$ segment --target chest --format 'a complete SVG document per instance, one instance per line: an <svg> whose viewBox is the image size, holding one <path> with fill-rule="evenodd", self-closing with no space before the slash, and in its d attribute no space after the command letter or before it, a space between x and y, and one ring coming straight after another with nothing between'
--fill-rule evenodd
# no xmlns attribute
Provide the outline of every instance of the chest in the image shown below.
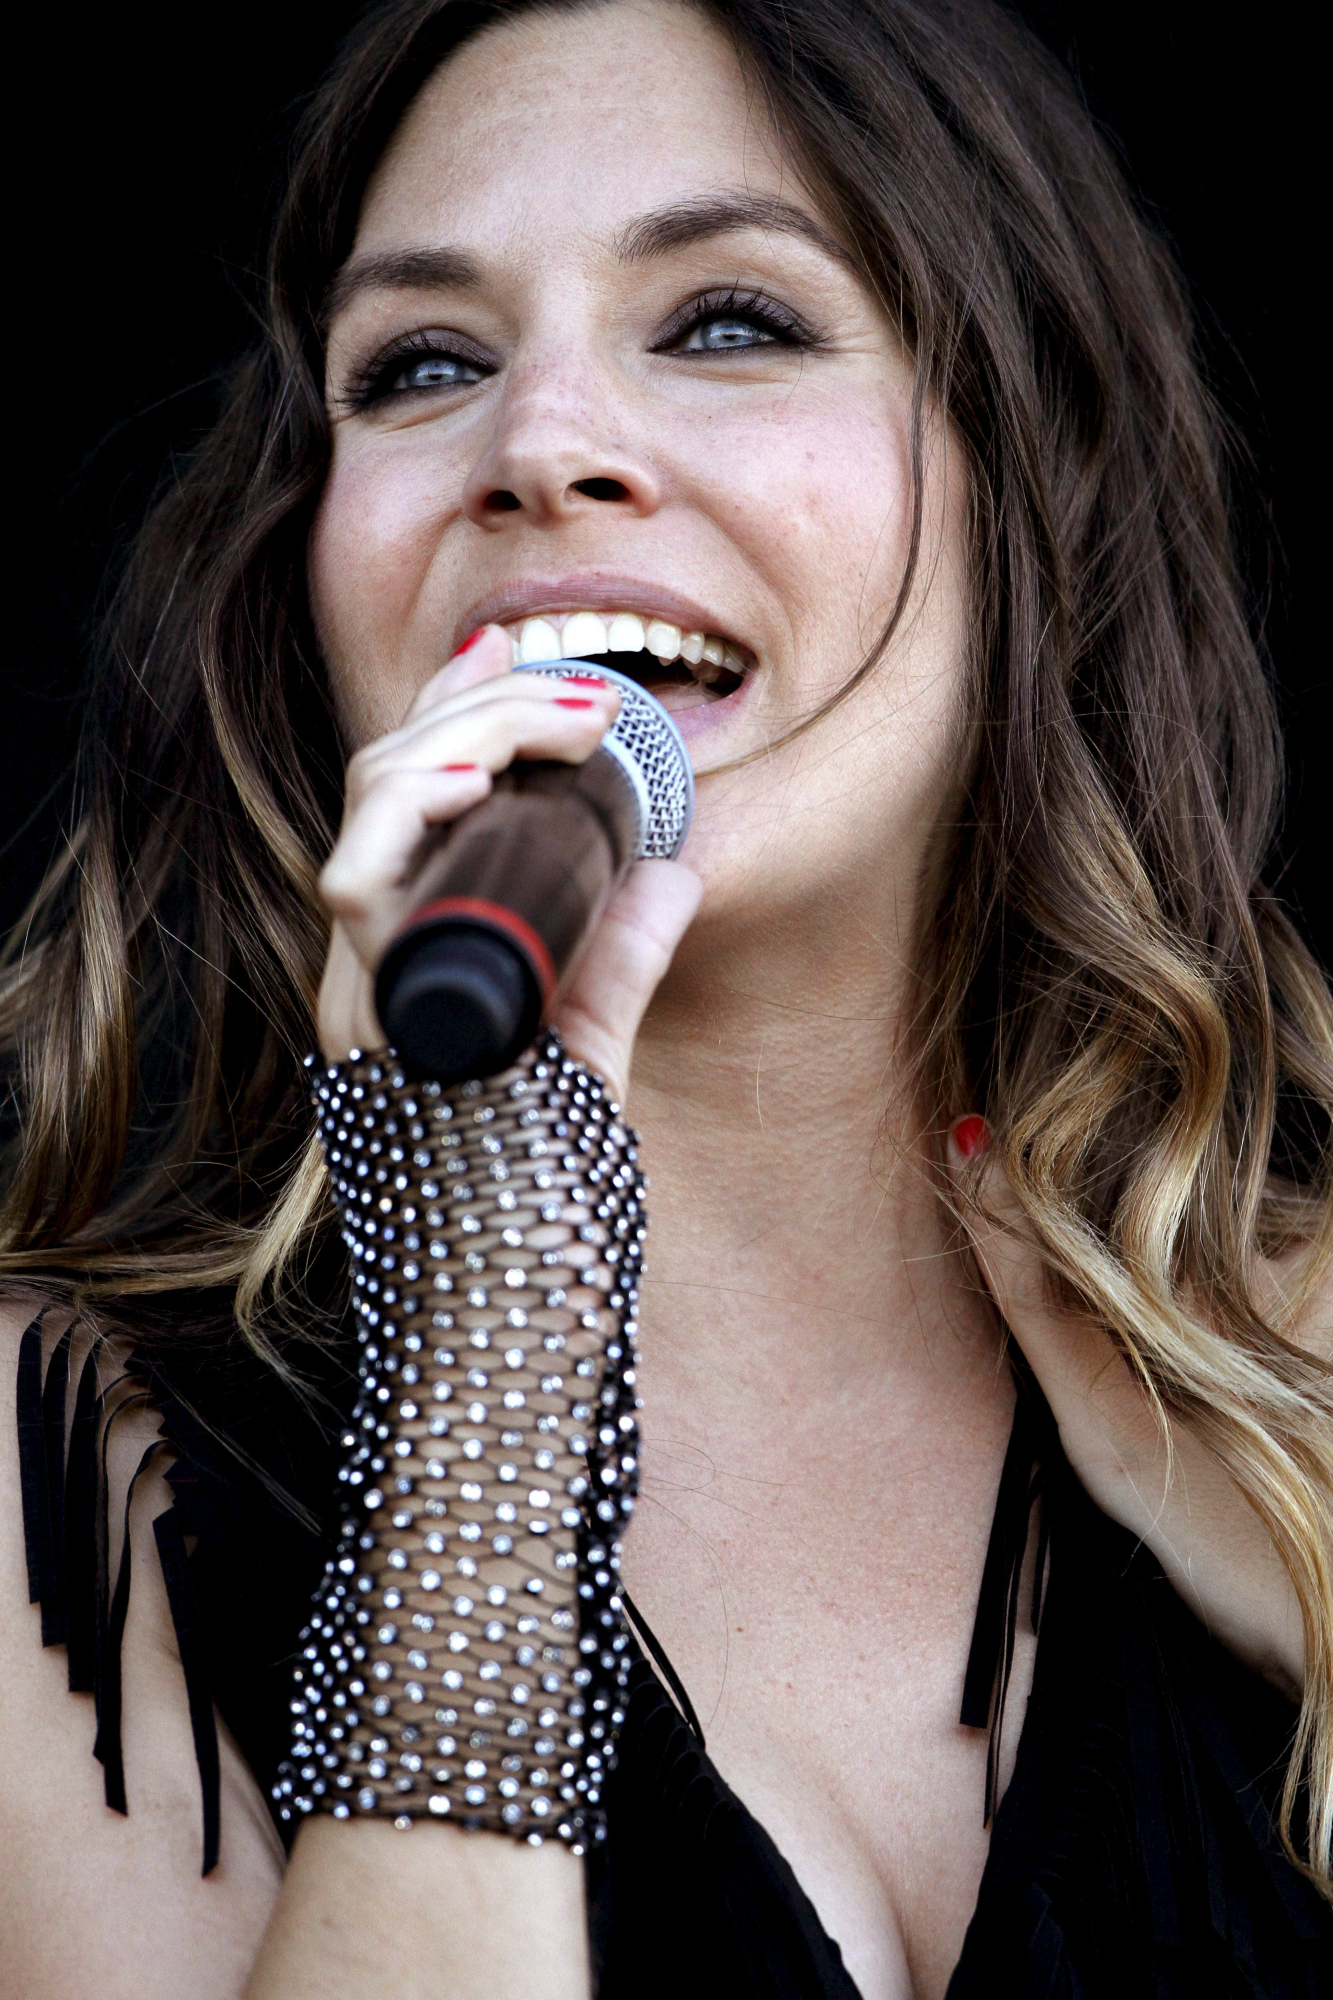
<svg viewBox="0 0 1333 2000"><path fill-rule="evenodd" d="M642 1493L625 1552L626 1583L689 1690L716 1768L781 1849L867 2000L941 1997L959 1952L986 1859L984 1734L959 1727L958 1714L976 1600L1013 1402L1007 1380L992 1369L897 1380L880 1392L834 1386L815 1400L786 1398L772 1381L701 1395L699 1382L644 1367ZM1031 1670L1030 1641L1016 1660L1012 1714L1019 1717Z"/></svg>

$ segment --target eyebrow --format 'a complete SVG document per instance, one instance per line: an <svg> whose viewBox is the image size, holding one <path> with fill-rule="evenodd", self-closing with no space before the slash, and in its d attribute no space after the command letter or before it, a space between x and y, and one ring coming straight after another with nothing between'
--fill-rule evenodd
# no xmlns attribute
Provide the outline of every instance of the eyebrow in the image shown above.
<svg viewBox="0 0 1333 2000"><path fill-rule="evenodd" d="M480 283L482 274L478 260L463 252L448 248L428 248L370 254L349 260L333 277L321 303L320 320L325 329L357 297L369 290L392 289L466 289Z"/></svg>
<svg viewBox="0 0 1333 2000"><path fill-rule="evenodd" d="M749 229L803 238L843 265L855 270L853 258L835 236L803 209L778 197L729 193L699 197L667 206L636 219L616 236L613 247L620 262L635 263L721 235Z"/></svg>
<svg viewBox="0 0 1333 2000"><path fill-rule="evenodd" d="M621 263L635 264L724 234L753 230L799 237L854 272L856 267L847 249L810 214L781 198L738 193L699 197L649 212L625 226L613 240L613 251ZM364 291L387 289L468 289L481 283L482 268L474 256L452 248L442 247L375 253L350 260L334 276L322 300L320 319L324 329Z"/></svg>

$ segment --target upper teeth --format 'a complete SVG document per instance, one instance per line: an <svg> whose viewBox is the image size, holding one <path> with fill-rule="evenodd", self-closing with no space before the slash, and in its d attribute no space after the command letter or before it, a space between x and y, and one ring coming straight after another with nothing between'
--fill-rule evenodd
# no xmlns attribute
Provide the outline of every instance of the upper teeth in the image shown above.
<svg viewBox="0 0 1333 2000"><path fill-rule="evenodd" d="M710 685L720 680L725 672L744 674L746 661L740 651L723 638L700 631L683 631L679 626L657 618L646 620L631 612L600 613L583 610L562 614L548 614L506 627L513 645L514 666L607 653L648 651L664 664L680 659L686 663L695 679Z"/></svg>

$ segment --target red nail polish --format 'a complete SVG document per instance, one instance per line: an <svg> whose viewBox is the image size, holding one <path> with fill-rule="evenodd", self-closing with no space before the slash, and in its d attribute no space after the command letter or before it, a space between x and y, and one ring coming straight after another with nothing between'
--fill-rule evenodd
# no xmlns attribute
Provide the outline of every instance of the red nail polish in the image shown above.
<svg viewBox="0 0 1333 2000"><path fill-rule="evenodd" d="M457 762L441 767L444 772L463 772L476 770L479 766L474 762Z"/></svg>
<svg viewBox="0 0 1333 2000"><path fill-rule="evenodd" d="M593 675L581 675L564 677L564 685L571 687L579 687L583 686L603 688L608 685L602 677Z"/></svg>
<svg viewBox="0 0 1333 2000"><path fill-rule="evenodd" d="M557 698L554 705L570 709L582 710L590 709L595 705L590 698Z"/></svg>
<svg viewBox="0 0 1333 2000"><path fill-rule="evenodd" d="M990 1139L989 1126L983 1117L973 1114L959 1119L953 1129L953 1138L964 1159L971 1159L987 1147Z"/></svg>
<svg viewBox="0 0 1333 2000"><path fill-rule="evenodd" d="M458 657L470 650L480 639L488 628L484 625L475 630L458 646L454 657Z"/></svg>

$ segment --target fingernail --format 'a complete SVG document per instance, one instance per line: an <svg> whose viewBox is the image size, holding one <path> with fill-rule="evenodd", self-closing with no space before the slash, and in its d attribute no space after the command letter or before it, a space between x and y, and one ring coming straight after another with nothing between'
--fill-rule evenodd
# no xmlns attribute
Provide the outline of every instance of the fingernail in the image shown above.
<svg viewBox="0 0 1333 2000"><path fill-rule="evenodd" d="M953 1129L953 1139L964 1159L972 1159L989 1145L990 1134L987 1122L981 1115L971 1114L957 1121Z"/></svg>
<svg viewBox="0 0 1333 2000"><path fill-rule="evenodd" d="M590 709L595 705L590 698L557 698L555 704L564 708L582 710Z"/></svg>
<svg viewBox="0 0 1333 2000"><path fill-rule="evenodd" d="M608 685L602 677L593 675L581 675L564 677L564 686L583 686L604 688Z"/></svg>
<svg viewBox="0 0 1333 2000"><path fill-rule="evenodd" d="M441 768L445 772L459 772L472 771L479 768L476 762L458 762L448 764Z"/></svg>
<svg viewBox="0 0 1333 2000"><path fill-rule="evenodd" d="M458 657L465 653L478 643L488 627L484 625L475 630L458 646L454 657Z"/></svg>

